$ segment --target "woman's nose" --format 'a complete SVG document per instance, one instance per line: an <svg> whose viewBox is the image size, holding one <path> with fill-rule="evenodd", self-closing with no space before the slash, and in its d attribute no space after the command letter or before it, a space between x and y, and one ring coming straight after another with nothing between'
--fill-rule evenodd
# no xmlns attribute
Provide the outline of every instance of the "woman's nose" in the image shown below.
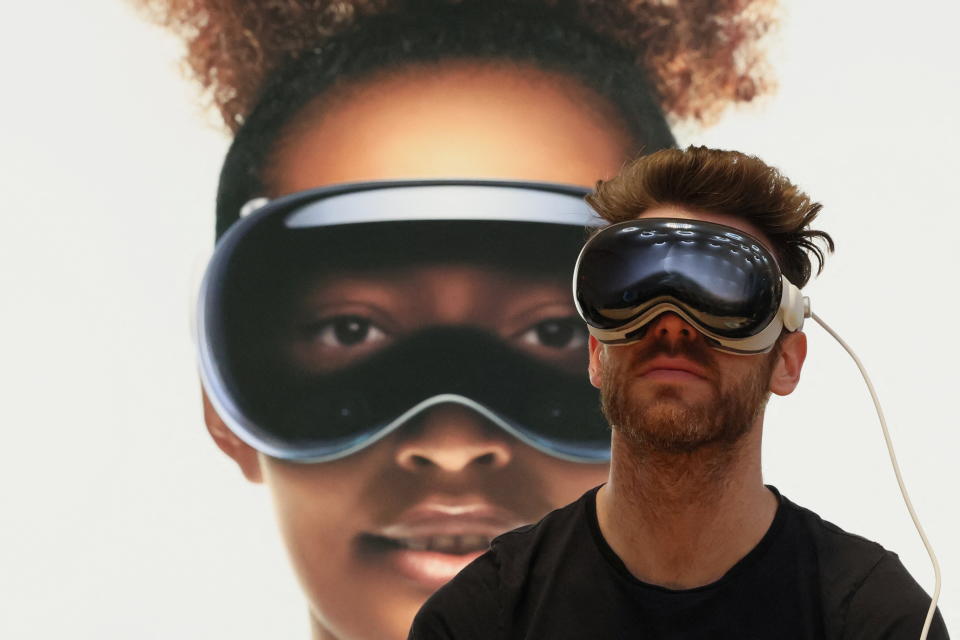
<svg viewBox="0 0 960 640"><path fill-rule="evenodd" d="M450 403L431 408L412 423L404 426L398 433L400 440L396 450L396 461L399 466L409 471L436 470L453 473L471 470L494 470L506 467L512 457L512 437L486 421L483 417L466 407Z"/></svg>

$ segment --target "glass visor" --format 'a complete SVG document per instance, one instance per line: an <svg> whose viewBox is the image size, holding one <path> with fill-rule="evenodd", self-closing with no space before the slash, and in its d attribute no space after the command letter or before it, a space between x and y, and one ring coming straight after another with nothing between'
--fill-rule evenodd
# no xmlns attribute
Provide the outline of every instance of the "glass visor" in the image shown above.
<svg viewBox="0 0 960 640"><path fill-rule="evenodd" d="M757 239L737 229L708 222L682 219L646 218L614 224L595 234L584 247L578 260L574 283L576 304L582 317L601 342L624 343L639 339L648 323L665 311L677 311L719 347L737 351L736 345L745 343L759 335L778 318L784 282L775 258ZM746 353L768 348L772 342L759 349L743 349Z"/></svg>
<svg viewBox="0 0 960 640"><path fill-rule="evenodd" d="M222 238L206 271L199 302L198 329L201 373L207 393L222 419L241 439L266 454L287 460L318 462L340 458L365 447L443 404L456 404L532 446L559 458L596 463L609 458L609 433L599 410L598 392L586 380L586 333L569 298L569 273L589 228L600 222L584 202L582 188L540 183L445 180L350 184L314 190L274 200L236 223Z"/></svg>

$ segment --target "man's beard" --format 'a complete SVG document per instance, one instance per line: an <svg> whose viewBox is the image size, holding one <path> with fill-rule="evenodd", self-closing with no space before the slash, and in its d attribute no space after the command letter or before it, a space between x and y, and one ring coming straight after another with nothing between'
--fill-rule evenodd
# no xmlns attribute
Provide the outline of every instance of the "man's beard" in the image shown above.
<svg viewBox="0 0 960 640"><path fill-rule="evenodd" d="M743 356L761 360L741 379L723 379L711 349L702 341L670 345L664 341L657 341L616 367L604 363L601 388L601 408L611 427L648 453L689 454L710 446L731 449L748 433L767 402L770 375L774 366L779 345L770 353L762 356ZM666 384L657 389L652 399L642 400L631 393L631 383L636 380L636 372L642 364L657 356L682 357L695 363L712 374L709 382L712 392L707 399L696 402L684 401L682 389Z"/></svg>

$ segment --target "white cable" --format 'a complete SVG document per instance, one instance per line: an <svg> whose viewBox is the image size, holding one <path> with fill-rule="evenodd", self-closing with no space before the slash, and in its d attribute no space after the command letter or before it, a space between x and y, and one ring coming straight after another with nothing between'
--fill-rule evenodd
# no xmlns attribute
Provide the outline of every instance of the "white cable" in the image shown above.
<svg viewBox="0 0 960 640"><path fill-rule="evenodd" d="M812 311L809 315L840 344L851 356L862 374L874 403L877 412L891 462L901 493L912 520L920 536L933 565L935 580L934 591L921 634L920 640L926 640L935 611L941 588L941 576L939 564L933 549L920 523L904 483L882 409L875 389L862 363L850 346L845 343L840 336Z"/></svg>

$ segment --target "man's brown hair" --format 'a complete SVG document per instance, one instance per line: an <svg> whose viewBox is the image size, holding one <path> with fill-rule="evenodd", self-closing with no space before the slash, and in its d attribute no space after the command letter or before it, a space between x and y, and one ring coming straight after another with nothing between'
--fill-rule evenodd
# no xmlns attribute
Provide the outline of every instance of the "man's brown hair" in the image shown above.
<svg viewBox="0 0 960 640"><path fill-rule="evenodd" d="M776 169L756 157L739 152L690 146L686 149L665 149L637 159L625 167L617 177L597 184L596 192L587 197L588 203L610 224L634 219L649 209L668 206L732 215L749 222L762 231L769 239L784 276L798 287L803 287L809 280L812 270L812 258L817 260L817 274L823 269L825 251L817 244L822 241L828 252L834 251L834 242L827 232L809 229L810 225L822 208Z"/></svg>

